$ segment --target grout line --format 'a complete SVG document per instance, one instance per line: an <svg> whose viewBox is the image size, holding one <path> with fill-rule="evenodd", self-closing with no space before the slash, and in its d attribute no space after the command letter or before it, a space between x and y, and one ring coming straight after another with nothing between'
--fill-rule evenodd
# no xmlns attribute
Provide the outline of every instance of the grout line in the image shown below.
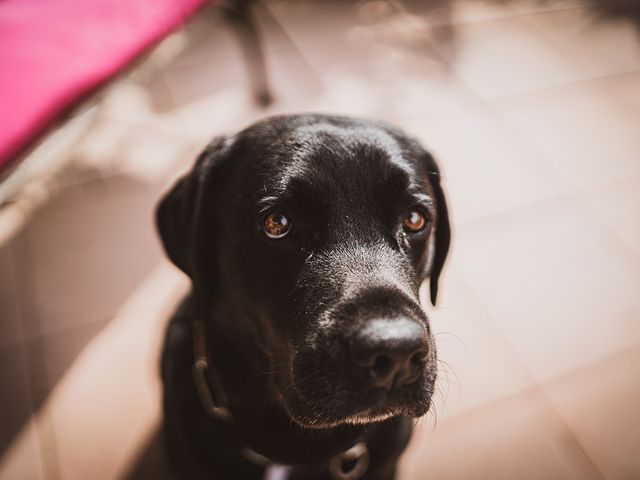
<svg viewBox="0 0 640 480"><path fill-rule="evenodd" d="M532 94L541 93L546 91L559 90L572 86L576 86L593 82L600 81L625 75L640 73L640 70L632 70L623 72L608 74L590 76L584 79L558 83L557 84L544 87L531 89L523 92L518 92L502 95L488 97L483 99L488 102L508 100Z"/></svg>
<svg viewBox="0 0 640 480"><path fill-rule="evenodd" d="M572 447L574 458L591 471L592 475L599 480L605 480L606 477L588 453L576 434L567 423L553 403L543 387L543 384L538 384L537 390L543 398L548 408L552 411L555 416L554 423L559 426L561 426L565 433L564 439L568 446Z"/></svg>
<svg viewBox="0 0 640 480"><path fill-rule="evenodd" d="M48 432L43 430L40 420L36 414L37 410L34 400L33 372L34 368L32 360L30 357L27 343L24 342L21 349L23 359L26 388L27 401L29 405L29 415L25 420L19 432L18 431L11 442L16 442L23 431L27 431L31 428L34 435L39 457L39 462L41 474L41 478L49 480L56 480L60 478L59 471L59 466L57 461L56 444L51 427Z"/></svg>
<svg viewBox="0 0 640 480"><path fill-rule="evenodd" d="M286 29L278 20L276 16L265 2L257 1L256 5L261 12L261 16L266 17L271 24L271 28L276 30L285 40L289 44L292 51L287 53L287 57L291 57L291 53L300 60L311 75L317 82L319 86L325 86L320 74L313 66L301 49L295 42ZM273 82L273 75L269 75L270 87L273 91L276 102L278 99L275 93L276 88ZM268 41L269 34L263 32L261 36L263 41ZM264 48L265 52L265 57L273 57ZM336 40L328 40L326 44L334 43ZM273 71L269 67L267 71Z"/></svg>
<svg viewBox="0 0 640 480"><path fill-rule="evenodd" d="M560 12L579 9L583 9L584 5L569 5L557 8L549 8L537 11L532 11L528 12L522 11L518 11L516 6L509 6L506 2L502 1L503 2L494 2L507 7L506 12L511 12L500 16L472 19L464 19L457 21L433 24L433 28L462 26L475 24L495 22L505 19L510 19L530 15ZM413 13L416 15L428 15L428 11L427 13ZM406 0L397 0L402 3L406 5ZM406 7L409 11L410 7Z"/></svg>
<svg viewBox="0 0 640 480"><path fill-rule="evenodd" d="M556 408L543 387L549 382L535 383L529 387L513 393L456 413L443 419L444 423L462 421L468 416L480 411L506 402L517 401L537 396L542 403L543 411L542 417L550 421L561 436L557 441L567 449L562 452L563 457L568 457L573 465L580 465L589 470L591 474L588 478L604 480L606 477L585 449L575 433L570 427ZM424 425L430 420L424 417L419 421ZM568 377L581 368L560 377ZM431 431L437 433L437 425L433 425Z"/></svg>
<svg viewBox="0 0 640 480"><path fill-rule="evenodd" d="M498 95L486 97L479 95L459 74L454 65L441 55L439 49L435 48L428 35L426 35L428 41L434 51L442 62L448 66L458 79L480 99L487 102L498 100L508 99L516 97L558 88L563 88L574 85L596 80L601 80L620 75L626 75L640 72L640 70L635 70L624 72L620 72L612 74L590 75L585 71L585 78L577 80L556 83L556 84L503 95ZM503 16L490 19L444 24L440 26L433 26L429 29L434 30L440 28L451 28L455 30L457 26L463 26L465 25L498 22L505 19L521 18L524 21L543 38L573 61L583 70L588 66L584 64L572 54L559 45L544 32L534 25L526 18L536 15L547 14L551 14L555 12L563 12L575 10L585 10L585 5L580 6L573 6L536 12L528 12L516 13L513 15ZM404 0L398 0L391 2L405 13L414 15L406 5ZM618 3L630 3L628 2L615 2Z"/></svg>
<svg viewBox="0 0 640 480"><path fill-rule="evenodd" d="M486 221L493 221L502 217L508 216L518 211L528 210L529 208L540 206L560 200L564 200L572 198L572 197L577 198L576 192L569 192L563 193L537 200L534 200L525 204L515 206L507 209L489 213L473 218L471 218L455 224L456 228L466 228L475 226Z"/></svg>
<svg viewBox="0 0 640 480"><path fill-rule="evenodd" d="M609 189L620 184L635 180L640 180L640 176L633 176L633 177L608 183L604 186L600 186L589 189L584 189L583 191L577 192L577 196L601 226L612 235L620 245L620 248L624 249L636 259L640 261L640 253L616 228L604 220L602 216L599 212L585 197L586 193L600 190Z"/></svg>

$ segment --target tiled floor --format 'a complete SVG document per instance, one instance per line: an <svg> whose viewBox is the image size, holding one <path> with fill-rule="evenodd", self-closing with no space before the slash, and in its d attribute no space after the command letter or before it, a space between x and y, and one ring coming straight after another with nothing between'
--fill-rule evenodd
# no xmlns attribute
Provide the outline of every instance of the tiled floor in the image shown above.
<svg viewBox="0 0 640 480"><path fill-rule="evenodd" d="M151 220L154 203L172 179L186 168L209 137L243 127L263 115L296 111L324 111L380 117L404 128L425 143L441 161L455 225L455 237L439 307L431 313L442 363L435 411L420 422L401 466L400 479L640 479L640 198L640 7L633 1L593 0L436 0L366 0L354 1L268 0L257 7L276 103L261 111L249 98L245 67L233 35L214 7L203 12L182 31L168 39L136 70L107 90L97 121L80 145L68 152L69 166L54 179L47 200L0 249L0 480L41 479L163 478L157 431L160 415L157 355L165 320L186 286L184 278L163 259Z"/></svg>

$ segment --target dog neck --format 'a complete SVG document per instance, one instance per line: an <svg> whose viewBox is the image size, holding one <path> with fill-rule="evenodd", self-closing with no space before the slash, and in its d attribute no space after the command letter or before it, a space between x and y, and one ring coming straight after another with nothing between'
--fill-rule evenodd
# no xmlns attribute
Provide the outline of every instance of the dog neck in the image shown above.
<svg viewBox="0 0 640 480"><path fill-rule="evenodd" d="M324 429L308 429L293 423L287 412L269 392L266 379L260 377L258 367L252 366L247 362L239 362L239 355L225 337L219 337L213 342L212 321L205 326L201 317L196 317L192 324L194 360L192 371L195 385L204 410L215 420L228 425L251 451L279 463L290 464L299 463L318 464L339 456L350 450L366 436L366 427L359 425L345 425ZM246 345L243 345L243 353L246 358ZM252 352L253 356L259 357L259 352ZM223 345L225 349L213 347Z"/></svg>

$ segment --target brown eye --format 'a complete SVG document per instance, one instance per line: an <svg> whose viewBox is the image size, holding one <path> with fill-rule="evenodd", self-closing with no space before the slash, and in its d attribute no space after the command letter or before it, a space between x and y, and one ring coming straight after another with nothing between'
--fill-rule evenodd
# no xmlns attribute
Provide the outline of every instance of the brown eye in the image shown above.
<svg viewBox="0 0 640 480"><path fill-rule="evenodd" d="M262 227L265 234L270 238L277 239L285 237L291 229L291 223L285 215L278 211L274 211L265 216L262 222Z"/></svg>
<svg viewBox="0 0 640 480"><path fill-rule="evenodd" d="M413 208L408 211L403 221L403 225L404 229L407 233L417 233L423 230L427 224L427 220L424 214L417 209Z"/></svg>

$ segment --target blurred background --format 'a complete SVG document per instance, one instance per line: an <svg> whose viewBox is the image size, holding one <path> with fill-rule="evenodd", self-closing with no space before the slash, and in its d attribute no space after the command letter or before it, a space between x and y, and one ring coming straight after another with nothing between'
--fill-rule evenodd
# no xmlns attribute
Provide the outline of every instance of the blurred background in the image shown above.
<svg viewBox="0 0 640 480"><path fill-rule="evenodd" d="M159 196L215 134L233 132L268 114L314 111L372 116L391 122L420 139L440 160L454 224L454 242L437 309L429 308L441 360L435 409L420 421L400 469L400 480L457 479L640 479L640 56L640 3L608 0L364 0L354 1L268 0L225 3L187 0L177 13L166 0L134 1L143 26L112 21L105 34L95 27L81 45L110 49L91 60L120 59L108 69L78 60L73 41L64 45L75 61L34 65L37 55L51 59L55 41L26 29L39 21L69 34L78 26L64 24L80 3L64 0L65 9L45 9L43 2L7 0L0 2L0 154L0 479L165 479L159 432L161 415L158 361L160 342L169 314L187 287L186 279L163 258L151 216ZM138 34L147 36L136 45L112 45L113 38L135 39ZM33 52L14 40L22 35L39 43ZM82 2L84 13L96 17L90 2Z"/></svg>

